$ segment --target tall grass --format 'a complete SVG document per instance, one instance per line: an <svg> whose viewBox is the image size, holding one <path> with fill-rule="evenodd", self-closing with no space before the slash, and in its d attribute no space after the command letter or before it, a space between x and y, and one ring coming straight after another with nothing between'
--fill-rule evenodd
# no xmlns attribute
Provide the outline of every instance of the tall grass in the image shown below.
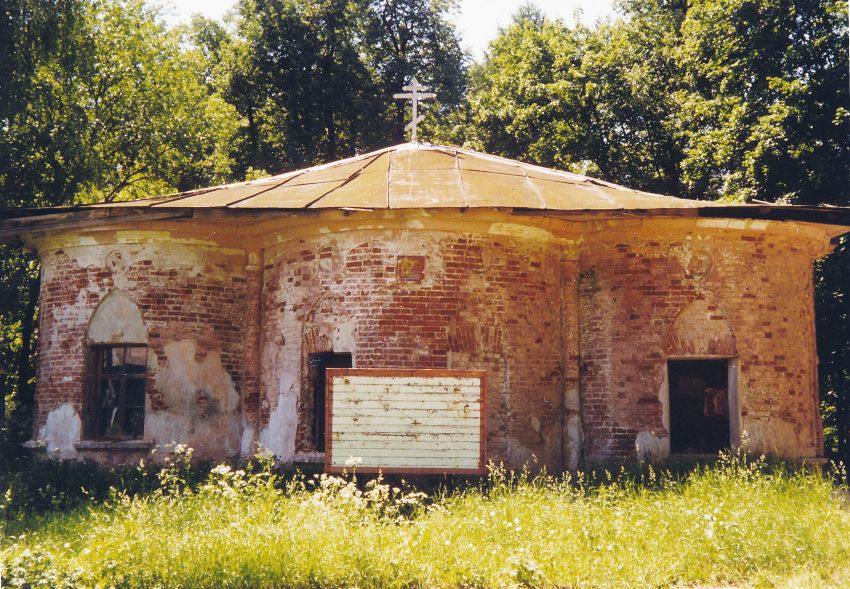
<svg viewBox="0 0 850 589"><path fill-rule="evenodd" d="M494 467L486 484L429 496L407 487L393 487L379 479L360 486L349 478L320 476L283 482L267 466L248 472L217 466L200 488L186 486L176 467L163 470L161 487L149 495L132 497L116 492L109 501L69 515L56 514L40 522L37 530L8 537L3 550L3 586L52 587L463 587L652 587L738 584L843 587L850 584L850 515L845 504L846 482L815 472L751 462L741 456L726 456L717 464L680 477L648 470L641 476L602 472L593 483L585 477L516 476Z"/></svg>

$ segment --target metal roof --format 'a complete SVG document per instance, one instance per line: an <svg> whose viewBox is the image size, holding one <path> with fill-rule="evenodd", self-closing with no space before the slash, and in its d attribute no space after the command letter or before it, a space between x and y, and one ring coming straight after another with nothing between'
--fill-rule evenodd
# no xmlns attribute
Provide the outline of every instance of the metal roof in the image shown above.
<svg viewBox="0 0 850 589"><path fill-rule="evenodd" d="M304 209L350 208L359 209L456 208L502 207L566 211L692 208L723 205L707 201L697 201L638 191L573 173L549 169L460 148L416 143L407 143L343 160L262 179L207 188L150 199L119 203L106 203L95 207L144 206L155 208Z"/></svg>
<svg viewBox="0 0 850 589"><path fill-rule="evenodd" d="M554 170L460 148L408 142L336 162L247 182L235 183L140 200L47 208L0 208L0 243L20 240L28 233L157 220L181 220L228 216L288 215L326 210L436 209L499 208L517 216L539 216L569 218L618 217L699 217L737 219L757 219L828 225L833 236L844 234L850 225L850 208L844 207L771 204L727 204L714 201L699 201L639 191L570 172Z"/></svg>

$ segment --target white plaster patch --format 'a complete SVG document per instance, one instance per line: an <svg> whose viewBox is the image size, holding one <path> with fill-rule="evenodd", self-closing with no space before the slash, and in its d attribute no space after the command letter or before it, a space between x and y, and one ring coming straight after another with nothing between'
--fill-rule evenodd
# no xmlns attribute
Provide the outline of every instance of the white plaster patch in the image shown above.
<svg viewBox="0 0 850 589"><path fill-rule="evenodd" d="M157 388L161 391L165 409L149 413L146 417L145 433L147 438L156 440L159 444L174 443L187 444L196 451L196 456L205 457L235 456L240 453L242 441L242 428L239 411L239 397L232 379L222 365L220 354L215 351L198 354L196 342L188 340L167 343L164 347L166 362L158 368L156 378Z"/></svg>
<svg viewBox="0 0 850 589"><path fill-rule="evenodd" d="M147 334L139 308L125 293L119 290L112 290L100 303L96 309L89 323L87 336L93 343L145 343L147 339Z"/></svg>
<svg viewBox="0 0 850 589"><path fill-rule="evenodd" d="M256 430L253 425L246 425L243 419L243 428L240 447L240 455L247 458L253 456L257 450Z"/></svg>
<svg viewBox="0 0 850 589"><path fill-rule="evenodd" d="M701 218L696 221L697 227L702 228L734 229L743 230L747 229L758 230L765 230L768 225L763 221L752 221L744 219L725 219Z"/></svg>
<svg viewBox="0 0 850 589"><path fill-rule="evenodd" d="M280 381L280 390L277 405L270 415L268 425L260 431L259 441L262 448L270 451L282 460L287 460L295 454L295 440L297 425L296 403L297 399L297 376L289 373L284 373Z"/></svg>
<svg viewBox="0 0 850 589"><path fill-rule="evenodd" d="M537 240L549 240L554 238L552 233L542 228L512 223L494 223L490 226L489 233L493 235L502 235L515 237L524 239Z"/></svg>
<svg viewBox="0 0 850 589"><path fill-rule="evenodd" d="M348 352L354 354L356 346L355 329L355 322L349 318L345 323L339 324L333 327L332 340L332 347L334 352Z"/></svg>
<svg viewBox="0 0 850 589"><path fill-rule="evenodd" d="M49 412L45 425L40 428L39 438L46 442L48 452L58 452L59 458L64 459L74 458L77 454L74 444L80 440L81 420L71 403L66 403Z"/></svg>
<svg viewBox="0 0 850 589"><path fill-rule="evenodd" d="M657 436L653 431L640 431L636 437L635 443L636 453L641 460L658 461L669 455L670 451L670 446L669 437L665 436Z"/></svg>

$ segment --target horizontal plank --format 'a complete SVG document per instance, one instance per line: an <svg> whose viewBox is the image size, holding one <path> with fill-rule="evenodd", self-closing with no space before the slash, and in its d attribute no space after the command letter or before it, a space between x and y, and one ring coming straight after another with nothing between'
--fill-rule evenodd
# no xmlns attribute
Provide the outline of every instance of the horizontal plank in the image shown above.
<svg viewBox="0 0 850 589"><path fill-rule="evenodd" d="M382 434L358 432L333 432L332 437L333 443L355 443L362 445L379 447L384 446L403 446L421 443L438 444L462 444L479 445L481 436L476 436L472 432L435 436L427 434L416 435Z"/></svg>
<svg viewBox="0 0 850 589"><path fill-rule="evenodd" d="M466 455L449 455L445 453L417 454L404 454L376 452L372 453L364 453L338 454L345 458L337 462L337 458L333 458L335 464L344 464L352 458L361 458L364 465L377 466L392 466L399 465L422 466L425 462L441 466L446 465L460 466L465 465L473 466L478 464L480 459L480 453L470 453Z"/></svg>
<svg viewBox="0 0 850 589"><path fill-rule="evenodd" d="M430 414L416 415L401 414L397 415L387 414L382 415L366 414L345 415L333 413L333 429L345 429L346 425L359 425L368 424L377 430L384 424L415 426L438 426L442 425L478 428L480 421L477 417L471 417L435 415Z"/></svg>
<svg viewBox="0 0 850 589"><path fill-rule="evenodd" d="M437 377L423 376L398 377L362 376L346 375L333 375L332 380L335 388L340 384L364 385L419 386L426 382L430 386L461 386L480 387L481 379L477 378Z"/></svg>
<svg viewBox="0 0 850 589"><path fill-rule="evenodd" d="M331 430L333 434L346 432L351 434L372 435L387 435L410 436L416 437L426 435L435 436L454 435L461 434L473 436L479 436L480 427L442 425L438 426L422 425L382 424L379 428L367 423L350 423L344 428L333 426Z"/></svg>
<svg viewBox="0 0 850 589"><path fill-rule="evenodd" d="M397 399L381 399L357 396L359 397L335 397L333 401L334 408L372 408L390 410L425 409L440 410L457 410L466 407L472 410L479 410L480 404L477 399L472 401L456 398L447 399L443 398L416 398L404 397Z"/></svg>
<svg viewBox="0 0 850 589"><path fill-rule="evenodd" d="M382 444L380 440L358 441L344 439L338 442L334 442L333 447L334 452L357 454L358 451L370 454L383 451L390 452L425 453L438 452L452 454L465 455L471 453L478 453L480 449L480 443L473 441L448 441L444 442L420 441L400 445L396 443Z"/></svg>
<svg viewBox="0 0 850 589"><path fill-rule="evenodd" d="M377 438L387 438L401 441L408 440L416 440L429 437L439 440L469 438L476 440L480 438L480 429L476 430L468 428L459 428L434 430L430 428L421 428L415 431L408 428L391 428L378 431L367 428L352 428L344 430L332 430L331 435L334 440L347 436L353 439L358 438L368 439Z"/></svg>
<svg viewBox="0 0 850 589"><path fill-rule="evenodd" d="M357 392L345 391L333 393L333 403L446 403L454 405L468 403L476 406L481 404L481 398L478 394L472 395L459 395L443 393L407 393L376 391Z"/></svg>
<svg viewBox="0 0 850 589"><path fill-rule="evenodd" d="M479 386L464 386L460 385L452 386L445 385L435 386L429 386L421 383L406 385L388 385L383 383L373 384L343 384L333 383L333 397L340 395L349 395L353 394L374 396L379 395L448 395L456 397L466 396L479 399L481 390Z"/></svg>
<svg viewBox="0 0 850 589"><path fill-rule="evenodd" d="M333 416L346 416L369 417L386 419L394 417L407 417L411 418L422 417L434 417L438 416L460 418L478 420L480 414L480 410L462 407L435 409L426 407L416 408L392 408L347 406L345 407L334 407L333 412Z"/></svg>
<svg viewBox="0 0 850 589"><path fill-rule="evenodd" d="M361 459L357 466L370 467L398 467L421 468L475 468L479 466L478 456L474 459L470 458L463 458L441 457L414 459L403 457L357 456L344 456L333 454L331 465L342 467L346 467L346 462L350 459Z"/></svg>

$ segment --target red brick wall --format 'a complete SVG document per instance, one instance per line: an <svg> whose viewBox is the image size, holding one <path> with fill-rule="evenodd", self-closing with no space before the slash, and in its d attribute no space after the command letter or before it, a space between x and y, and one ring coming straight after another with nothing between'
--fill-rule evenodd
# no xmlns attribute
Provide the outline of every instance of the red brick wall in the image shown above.
<svg viewBox="0 0 850 589"><path fill-rule="evenodd" d="M561 462L559 405L562 393L561 286L559 251L551 245L523 244L510 239L430 232L360 232L333 237L326 236L287 243L266 253L263 325L266 351L261 392L265 400L264 425L277 402L283 373L289 374L285 382L298 382L296 453L312 451L312 399L305 376L307 354L321 351L352 352L355 367L487 369L488 457L520 464L535 457L543 464L559 469ZM410 256L424 256L422 283L398 278L398 260Z"/></svg>
<svg viewBox="0 0 850 589"><path fill-rule="evenodd" d="M167 362L164 347L170 341L193 340L199 359L211 351L220 354L222 366L239 390L257 376L246 368L243 347L246 325L250 323L252 309L245 305L247 284L244 269L244 255L218 255L214 249L171 244L148 246L122 245L75 246L43 253L40 317L40 330L36 414L36 432L44 425L51 410L69 401L82 416L88 323L98 304L117 286L139 306L148 333L149 365L147 389L152 410L166 410L156 368L152 367L152 353L158 368ZM129 264L117 274L105 264L106 255L113 251L122 251ZM213 445L199 440L197 446ZM194 265L187 265L187 260L196 260ZM172 440L156 440L165 444Z"/></svg>
<svg viewBox="0 0 850 589"><path fill-rule="evenodd" d="M586 460L634 455L636 434L645 430L661 436L667 435L662 418L667 358L736 357L742 430L750 436L751 449L794 456L815 456L822 451L817 395L810 253L791 243L768 239L766 234L712 233L694 244L677 239L626 239L599 243L583 250L581 257L581 376ZM682 314L675 330L674 321Z"/></svg>
<svg viewBox="0 0 850 589"><path fill-rule="evenodd" d="M312 451L312 400L306 363L310 352L352 352L355 367L487 369L488 455L516 466L535 459L552 469L575 464L582 455L589 460L634 455L636 437L643 431L663 439L667 358L720 357L735 359L741 427L750 436L752 448L795 456L815 456L822 450L817 394L810 251L776 233L707 229L686 240L659 221L656 227L584 235L581 246L461 231L368 229L295 238L251 253L175 243L76 246L44 251L36 427L44 426L48 412L70 401L81 414L86 328L96 305L114 288L119 287L140 307L158 369L168 362L165 348L170 342L192 340L199 362L206 354L220 354L221 366L237 390L249 431L243 439L263 441L284 458ZM166 411L162 373L151 368L148 387L153 411ZM225 458L210 430L199 443L217 458ZM106 255L117 249L125 254L127 269L108 267ZM197 421L180 425L193 430Z"/></svg>

